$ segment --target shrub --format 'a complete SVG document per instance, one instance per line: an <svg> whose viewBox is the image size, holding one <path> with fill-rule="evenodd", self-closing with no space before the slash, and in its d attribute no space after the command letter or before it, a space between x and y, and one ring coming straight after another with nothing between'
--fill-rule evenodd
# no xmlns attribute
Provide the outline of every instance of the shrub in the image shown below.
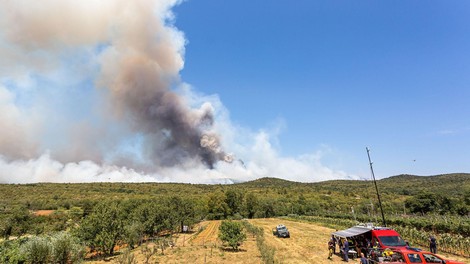
<svg viewBox="0 0 470 264"><path fill-rule="evenodd" d="M19 238L19 239L7 241L4 241L0 243L0 263L5 263L14 264L23 263L25 262L25 258L23 254L22 253L21 246L29 239L25 238Z"/></svg>
<svg viewBox="0 0 470 264"><path fill-rule="evenodd" d="M222 222L219 228L219 239L226 243L231 247L236 250L238 250L238 246L244 241L246 240L246 235L243 231L243 229L241 223L232 221L222 221Z"/></svg>
<svg viewBox="0 0 470 264"><path fill-rule="evenodd" d="M20 248L26 260L26 263L34 263L41 264L50 263L51 257L51 244L48 238L42 237L32 237Z"/></svg>
<svg viewBox="0 0 470 264"><path fill-rule="evenodd" d="M246 230L256 236L256 243L258 248L260 252L263 263L267 264L271 264L275 263L275 249L267 244L265 242L264 233L262 228L261 227L257 227L253 225L247 221L244 221L243 223Z"/></svg>
<svg viewBox="0 0 470 264"><path fill-rule="evenodd" d="M64 232L61 232L56 234L51 237L52 253L52 259L54 263L66 264L67 263L74 263L78 262L83 259L85 252L85 248L79 241L79 240L68 233Z"/></svg>

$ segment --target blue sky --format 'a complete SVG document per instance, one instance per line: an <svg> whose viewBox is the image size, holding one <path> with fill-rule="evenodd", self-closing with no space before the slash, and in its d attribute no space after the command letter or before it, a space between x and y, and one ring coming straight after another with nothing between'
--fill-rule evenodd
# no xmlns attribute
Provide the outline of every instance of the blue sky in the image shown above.
<svg viewBox="0 0 470 264"><path fill-rule="evenodd" d="M280 122L284 124L278 137L281 154L294 156L324 148L329 150L323 161L325 165L367 178L369 171L365 146L370 147L376 173L381 177L405 173L423 175L470 171L470 73L470 3L466 1L269 1L222 1L188 0L173 9L176 15L175 27L184 32L187 41L184 68L181 72L182 79L206 94L217 94L230 113L233 122L254 129L260 129Z"/></svg>

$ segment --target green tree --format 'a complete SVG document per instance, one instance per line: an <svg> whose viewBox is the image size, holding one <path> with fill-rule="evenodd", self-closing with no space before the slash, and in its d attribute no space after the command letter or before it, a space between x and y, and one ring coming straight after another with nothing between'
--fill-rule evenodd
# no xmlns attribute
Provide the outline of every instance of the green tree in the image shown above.
<svg viewBox="0 0 470 264"><path fill-rule="evenodd" d="M245 215L250 219L254 217L258 207L259 203L258 199L256 195L250 192L250 193L247 194L245 198Z"/></svg>
<svg viewBox="0 0 470 264"><path fill-rule="evenodd" d="M227 217L230 213L230 209L226 202L225 201L225 196L223 193L219 192L216 192L209 194L208 207L208 218L218 220L227 218Z"/></svg>
<svg viewBox="0 0 470 264"><path fill-rule="evenodd" d="M306 200L303 194L300 194L296 203L294 203L295 205L295 213L299 215L304 215L306 212L305 207L306 209Z"/></svg>
<svg viewBox="0 0 470 264"><path fill-rule="evenodd" d="M225 192L225 202L230 210L231 215L236 215L234 214L240 213L243 205L243 193L239 191L231 189L230 189Z"/></svg>
<svg viewBox="0 0 470 264"><path fill-rule="evenodd" d="M123 238L124 242L128 244L128 246L132 249L134 249L135 245L139 245L142 243L143 239L144 232L143 229L144 229L142 223L141 223L137 221L133 221L128 223L124 226L123 234Z"/></svg>
<svg viewBox="0 0 470 264"><path fill-rule="evenodd" d="M434 193L423 192L405 201L405 205L409 208L412 213L420 213L424 215L435 210L438 205L437 200L438 199L437 195L433 194Z"/></svg>
<svg viewBox="0 0 470 264"><path fill-rule="evenodd" d="M186 225L190 225L194 223L195 223L195 209L193 200L185 199L175 196L170 198L170 207L176 222L178 223L179 231L182 232L183 230L183 226Z"/></svg>
<svg viewBox="0 0 470 264"><path fill-rule="evenodd" d="M138 222L142 223L144 234L151 236L158 234L161 230L172 230L177 223L175 214L170 206L168 201L157 201L152 200L141 203L138 207L133 213L133 219Z"/></svg>
<svg viewBox="0 0 470 264"><path fill-rule="evenodd" d="M222 221L222 222L219 228L219 239L226 243L231 247L236 250L238 250L239 245L244 241L246 240L246 235L241 224L242 223L231 221Z"/></svg>
<svg viewBox="0 0 470 264"><path fill-rule="evenodd" d="M275 209L274 204L272 200L264 200L264 201L260 203L260 211L259 211L257 216L267 218L275 216ZM260 214L262 215L259 215Z"/></svg>
<svg viewBox="0 0 470 264"><path fill-rule="evenodd" d="M102 202L95 207L92 213L85 218L77 232L77 234L90 248L95 249L107 255L112 255L114 252L114 248L122 235L124 223L124 217L121 213L118 202L115 201L111 202Z"/></svg>

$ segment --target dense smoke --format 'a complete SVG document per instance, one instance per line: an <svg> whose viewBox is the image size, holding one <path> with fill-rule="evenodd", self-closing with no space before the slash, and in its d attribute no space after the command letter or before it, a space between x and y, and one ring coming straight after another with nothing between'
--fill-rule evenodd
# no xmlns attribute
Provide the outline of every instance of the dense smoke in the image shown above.
<svg viewBox="0 0 470 264"><path fill-rule="evenodd" d="M304 155L297 158L287 158L280 156L270 143L271 135L264 130L255 132L232 125L227 112L217 96L206 96L196 93L191 87L180 80L179 74L184 65L184 50L186 41L182 32L174 27L174 16L170 9L181 1L175 0L143 0L83 1L61 0L7 0L0 2L0 141L0 183L51 182L132 181L224 182L229 179L247 180L266 176L305 181L346 177L344 173L329 170L320 164L318 155Z"/></svg>
<svg viewBox="0 0 470 264"><path fill-rule="evenodd" d="M68 67L63 61L50 61L49 57L57 60L67 51L84 47L91 47L98 60L99 72L94 81L96 87L106 89L102 94L110 107L108 114L113 118L123 121L130 125L132 131L140 133L145 139L148 158L157 166L174 166L188 159L198 159L212 169L216 162L225 158L224 152L220 149L218 136L211 130L214 122L213 108L207 103L196 109L189 107L182 97L172 89L179 81L179 72L183 66L184 40L183 34L171 26L172 14L169 10L178 1L103 1L80 3L73 1L30 1L3 1L0 13L3 38L3 51L11 61L3 61L3 68L7 68L7 62L20 66L25 65L37 71L53 71L55 67ZM86 158L98 161L102 155L88 153L87 158L78 147L68 146L69 153L64 154L71 160L78 158ZM23 153L29 149L12 152L11 140L5 139L0 142L0 151L6 155L12 154L13 158L24 157ZM33 59L34 65L27 65L29 59L20 54L27 51ZM95 137L107 137L101 133L86 140L93 142L100 141ZM83 144L84 138L78 137L75 144ZM202 144L209 138L212 144ZM72 150L79 156L74 157ZM10 133L17 133L12 128Z"/></svg>

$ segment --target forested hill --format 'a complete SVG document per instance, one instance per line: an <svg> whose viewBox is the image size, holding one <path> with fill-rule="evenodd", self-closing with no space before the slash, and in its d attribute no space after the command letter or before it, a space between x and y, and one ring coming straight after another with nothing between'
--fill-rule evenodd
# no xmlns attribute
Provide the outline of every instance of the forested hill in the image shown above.
<svg viewBox="0 0 470 264"><path fill-rule="evenodd" d="M445 174L433 176L400 175L382 179L380 182L384 189L390 192L412 195L422 192L427 192L451 195L461 195L470 194L470 173L456 173L454 174Z"/></svg>
<svg viewBox="0 0 470 264"><path fill-rule="evenodd" d="M460 195L464 195L470 192L470 173L455 173L453 174L446 174L431 176L425 176L407 175L403 174L382 179L377 181L379 191L399 195L415 195L423 192L427 192L439 194ZM328 190L334 192L349 192L352 190L358 190L367 191L373 187L373 181L355 180L336 180L311 183L301 183L280 179L267 177L243 183L233 184L236 186L253 189L262 188L302 188L306 187L319 190Z"/></svg>
<svg viewBox="0 0 470 264"><path fill-rule="evenodd" d="M352 204L357 212L367 213L373 202L376 209L377 198L373 182L369 180L338 180L310 183L303 183L274 178L262 178L252 181L233 184L194 184L172 183L61 183L13 184L0 184L0 208L10 208L14 206L23 206L31 210L69 208L76 206L81 207L87 207L103 200L160 199L177 196L187 198L203 204L212 199L223 201L225 196L235 194L242 202L249 197L256 197L260 206L268 205L273 207L272 215L285 215L293 212L300 214L319 212L349 212ZM386 212L395 213L406 211L423 214L429 212L468 215L470 211L470 174L453 174L430 176L399 175L376 181L382 198L382 202L387 208ZM300 208L295 212L296 206Z"/></svg>

